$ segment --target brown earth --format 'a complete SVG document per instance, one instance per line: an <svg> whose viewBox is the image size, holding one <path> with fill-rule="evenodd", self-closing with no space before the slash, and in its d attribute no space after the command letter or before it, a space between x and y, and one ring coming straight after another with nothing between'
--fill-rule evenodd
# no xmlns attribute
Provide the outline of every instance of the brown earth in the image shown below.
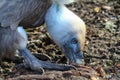
<svg viewBox="0 0 120 80"><path fill-rule="evenodd" d="M89 79L96 80L120 80L120 1L118 0L81 0L80 2L74 3L70 5L67 6L85 21L87 28L87 32L86 43L84 51L85 61L85 65L88 66L92 67L99 75L92 77L84 75L83 76L81 71L72 70L68 71L65 71L45 70L45 73L41 75L37 72L24 68L21 68L13 69L13 66L18 64L22 62L23 59L20 57L15 58L15 60L9 61L11 60L4 61L0 67L0 80L5 80L3 79L10 80L58 80L91 80ZM67 61L61 51L50 38L50 37L46 30L44 26L41 26L41 27L26 29L29 38L28 47L32 52L35 56L41 60L48 61L56 63L66 63ZM94 70L93 72L88 72L86 73L93 74L94 74Z"/></svg>

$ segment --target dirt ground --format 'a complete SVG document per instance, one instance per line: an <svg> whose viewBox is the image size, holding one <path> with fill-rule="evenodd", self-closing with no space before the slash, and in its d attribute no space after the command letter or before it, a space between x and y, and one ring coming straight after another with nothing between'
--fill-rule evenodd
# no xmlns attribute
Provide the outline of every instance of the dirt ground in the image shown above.
<svg viewBox="0 0 120 80"><path fill-rule="evenodd" d="M21 68L13 69L13 66L21 63L23 59L24 58L18 57L11 61L9 60L4 61L0 67L0 80L91 80L89 79L95 80L120 80L120 0L80 0L80 2L74 3L66 6L74 12L84 20L86 24L87 30L86 42L84 51L85 65L90 67L94 69L98 74L95 79L95 78L90 76L82 75L80 71L79 72L75 70L63 71L47 70L46 69L44 74L41 74L37 72L35 72L29 69L23 68L25 67ZM26 29L29 38L28 47L37 58L44 61L49 61L55 63L61 63L63 64L67 62L67 61L65 57L62 53L58 46L54 45L56 44L51 40L49 35L46 30L44 24L43 26L35 28ZM87 73L91 74L94 74L94 70L93 72Z"/></svg>

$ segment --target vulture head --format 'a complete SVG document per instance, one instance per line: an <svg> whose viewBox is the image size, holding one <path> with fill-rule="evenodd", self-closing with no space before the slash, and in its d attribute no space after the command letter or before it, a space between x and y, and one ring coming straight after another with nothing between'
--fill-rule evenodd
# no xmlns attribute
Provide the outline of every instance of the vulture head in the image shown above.
<svg viewBox="0 0 120 80"><path fill-rule="evenodd" d="M45 17L45 20L47 27L48 32L52 38L59 46L65 55L68 59L70 63L75 63L82 64L83 62L83 55L82 51L84 46L85 40L86 29L85 24L80 18L71 11L70 10L66 8L64 4L66 4L70 2L70 1L72 2L76 0L52 0L55 1L48 10Z"/></svg>

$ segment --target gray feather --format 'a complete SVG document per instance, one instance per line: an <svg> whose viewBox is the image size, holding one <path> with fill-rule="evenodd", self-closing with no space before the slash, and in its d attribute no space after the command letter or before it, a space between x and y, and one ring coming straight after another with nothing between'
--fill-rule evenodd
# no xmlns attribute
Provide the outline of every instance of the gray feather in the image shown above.
<svg viewBox="0 0 120 80"><path fill-rule="evenodd" d="M43 21L43 18L44 14L46 11L48 7L49 5L50 7L50 2L52 1L48 0L44 0L46 1L42 0L0 0L0 22L2 27L6 27L9 26L13 27L17 27L19 24L19 22L21 26L22 24L26 26L28 25L35 26L38 24L40 25L41 22L39 21Z"/></svg>

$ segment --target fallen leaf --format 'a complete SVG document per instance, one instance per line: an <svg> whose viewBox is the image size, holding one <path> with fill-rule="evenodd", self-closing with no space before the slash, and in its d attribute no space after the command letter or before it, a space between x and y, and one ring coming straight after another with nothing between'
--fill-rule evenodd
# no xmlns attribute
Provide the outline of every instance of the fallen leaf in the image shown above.
<svg viewBox="0 0 120 80"><path fill-rule="evenodd" d="M113 9L109 6L102 6L103 9L109 10Z"/></svg>
<svg viewBox="0 0 120 80"><path fill-rule="evenodd" d="M105 72L103 68L102 67L98 67L100 68L97 68L97 70L100 74L101 77L105 78L106 73Z"/></svg>
<svg viewBox="0 0 120 80"><path fill-rule="evenodd" d="M95 6L94 11L98 13L99 11L100 13L100 7L96 7Z"/></svg>
<svg viewBox="0 0 120 80"><path fill-rule="evenodd" d="M100 80L96 78L97 77L92 76L91 79L92 80Z"/></svg>
<svg viewBox="0 0 120 80"><path fill-rule="evenodd" d="M120 63L115 66L120 67Z"/></svg>
<svg viewBox="0 0 120 80"><path fill-rule="evenodd" d="M115 30L114 28L118 27L117 26L116 24L115 26L115 23L111 21L107 21L104 25L105 25L105 28L111 32Z"/></svg>

